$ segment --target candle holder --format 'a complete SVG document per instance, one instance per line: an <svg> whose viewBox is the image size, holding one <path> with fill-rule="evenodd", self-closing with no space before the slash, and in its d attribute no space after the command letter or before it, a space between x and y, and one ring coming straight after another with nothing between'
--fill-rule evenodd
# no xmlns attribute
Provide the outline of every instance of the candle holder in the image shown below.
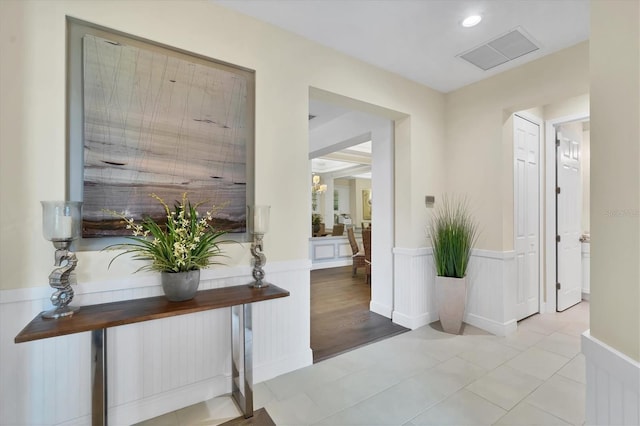
<svg viewBox="0 0 640 426"><path fill-rule="evenodd" d="M252 274L255 281L251 284L253 288L261 288L269 285L264 279L265 274L263 267L266 263L266 257L263 252L263 236L268 230L270 211L270 206L257 206L248 206L249 211L247 216L249 220L249 227L250 231L253 235L253 241L251 247L251 253L254 257L253 264L254 268Z"/></svg>
<svg viewBox="0 0 640 426"><path fill-rule="evenodd" d="M50 298L54 308L41 314L43 318L55 319L72 315L80 308L68 306L74 296L74 292L71 286L70 277L77 264L77 256L69 250L72 241L80 236L81 228L81 202L71 201L42 201L43 215L43 232L44 238L52 242L55 248L55 267L49 276L49 284L55 291Z"/></svg>

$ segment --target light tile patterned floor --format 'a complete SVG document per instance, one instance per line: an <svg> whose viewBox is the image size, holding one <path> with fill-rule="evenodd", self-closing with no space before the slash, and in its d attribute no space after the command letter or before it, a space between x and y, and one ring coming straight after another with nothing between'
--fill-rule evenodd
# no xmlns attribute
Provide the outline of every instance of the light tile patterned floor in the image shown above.
<svg viewBox="0 0 640 426"><path fill-rule="evenodd" d="M493 336L467 325L463 336L448 335L428 326L367 346L256 385L255 390L255 408L265 407L277 425L377 425L394 426L443 425L583 425L585 409L585 363L580 351L580 334L589 327L589 303L583 302L562 313L537 315L520 322L517 332L505 338ZM145 422L140 425L215 425L241 415L228 397L219 397Z"/></svg>

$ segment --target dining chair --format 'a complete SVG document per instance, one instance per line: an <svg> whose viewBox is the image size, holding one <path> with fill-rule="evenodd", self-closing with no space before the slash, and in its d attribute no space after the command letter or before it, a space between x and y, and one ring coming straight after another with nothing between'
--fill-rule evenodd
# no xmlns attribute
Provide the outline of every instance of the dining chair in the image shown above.
<svg viewBox="0 0 640 426"><path fill-rule="evenodd" d="M371 263L372 265L371 258L371 228L367 228L362 230L362 234L364 250L365 254L365 260L366 282L371 285Z"/></svg>
<svg viewBox="0 0 640 426"><path fill-rule="evenodd" d="M344 224L335 224L331 233L332 236L342 236L344 233Z"/></svg>

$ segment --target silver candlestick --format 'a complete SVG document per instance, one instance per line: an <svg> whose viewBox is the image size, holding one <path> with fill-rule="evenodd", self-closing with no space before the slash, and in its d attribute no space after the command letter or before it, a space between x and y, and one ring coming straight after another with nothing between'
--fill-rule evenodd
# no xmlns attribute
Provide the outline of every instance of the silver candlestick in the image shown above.
<svg viewBox="0 0 640 426"><path fill-rule="evenodd" d="M263 267L266 263L266 257L263 251L263 239L264 235L268 230L270 211L270 206L249 206L248 218L249 224L249 228L254 238L251 247L251 253L254 257L253 264L253 277L255 281L252 283L252 287L259 288L265 287L269 284L264 280L265 274Z"/></svg>
<svg viewBox="0 0 640 426"><path fill-rule="evenodd" d="M266 257L263 252L263 234L254 234L254 240L251 246L251 252L254 258L254 266L253 270L252 275L255 281L252 286L258 288L264 287L268 285L264 280L265 273L263 267L266 263Z"/></svg>
<svg viewBox="0 0 640 426"><path fill-rule="evenodd" d="M78 262L76 255L69 250L73 240L79 237L80 233L81 213L81 202L65 201L43 201L43 233L45 238L51 241L56 249L55 254L55 267L49 276L49 284L55 291L50 298L54 308L42 313L42 318L55 319L72 315L80 308L68 306L73 299L74 292L71 286L70 278Z"/></svg>

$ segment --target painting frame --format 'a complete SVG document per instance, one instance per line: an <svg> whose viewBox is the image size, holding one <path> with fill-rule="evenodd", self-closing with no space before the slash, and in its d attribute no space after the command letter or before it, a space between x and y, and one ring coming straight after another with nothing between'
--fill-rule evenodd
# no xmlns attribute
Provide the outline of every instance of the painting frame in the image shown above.
<svg viewBox="0 0 640 426"><path fill-rule="evenodd" d="M372 208L371 201L372 203L371 193L371 189L362 189L362 204L363 220L370 221L372 220Z"/></svg>
<svg viewBox="0 0 640 426"><path fill-rule="evenodd" d="M235 190L233 199L233 221L229 220L224 223L233 223L235 232L227 234L230 239L242 242L251 240L246 225L246 206L254 203L255 128L255 71L208 57L69 17L67 17L67 139L68 143L67 198L84 202L83 225L90 223L86 205L91 204L91 214L96 214L96 203L86 202L94 200L87 191L86 181L91 172L87 166L87 152L86 141L94 139L88 132L85 121L90 102L87 93L92 89L86 87L87 74L86 39L92 37L150 54L167 58L174 62L191 65L205 71L211 69L215 76L232 76L234 81L239 80L244 86L241 103L242 114L236 127L242 127L242 136L233 148L239 151L229 162L238 170L228 181L233 180L231 190ZM121 236L103 236L88 238L84 235L75 245L77 250L98 250L123 240ZM191 181L193 176L179 180L165 200L170 205L178 198L177 189L192 193L181 180ZM211 178L222 179L227 175L211 171L210 176L202 173L199 183ZM231 151L224 146L225 141L216 140L217 147L222 146L225 152ZM109 165L121 166L124 162L104 161ZM224 204L225 199L213 199L214 204ZM205 182L206 188L211 192L215 186ZM108 210L127 211L131 209L110 208L105 206ZM236 190L236 185L244 187L244 199L240 188ZM206 120L206 124L218 124L214 120ZM118 199L113 198L110 203L118 204ZM211 163L218 160L212 156ZM225 217L229 217L230 213L224 212ZM211 202L211 196L205 199ZM139 213L139 219L145 213ZM230 191L219 191L226 194ZM198 189L204 186L200 183ZM156 202L150 197L150 202Z"/></svg>

